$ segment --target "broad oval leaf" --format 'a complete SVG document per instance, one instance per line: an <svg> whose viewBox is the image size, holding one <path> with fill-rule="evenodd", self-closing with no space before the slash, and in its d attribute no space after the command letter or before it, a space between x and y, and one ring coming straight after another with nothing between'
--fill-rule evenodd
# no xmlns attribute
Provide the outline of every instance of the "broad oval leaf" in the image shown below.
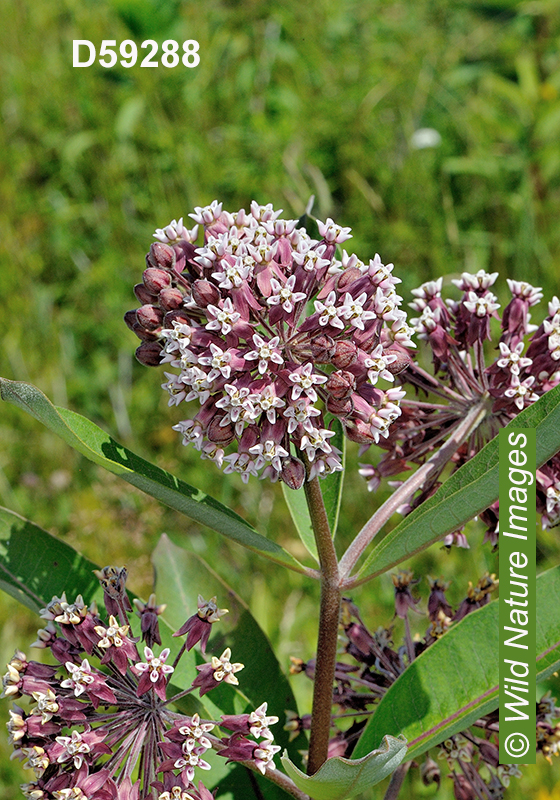
<svg viewBox="0 0 560 800"><path fill-rule="evenodd" d="M406 756L406 738L387 735L379 748L358 759L351 759L336 757L327 760L313 776L306 775L293 764L285 753L281 760L286 772L300 790L305 792L315 800L344 800L370 788L395 770Z"/></svg>
<svg viewBox="0 0 560 800"><path fill-rule="evenodd" d="M403 520L373 549L352 583L356 585L381 574L459 528L497 500L499 492L498 473L499 449L497 436L448 479L433 496L423 503ZM537 466L541 466L560 450L560 385L545 394L534 404L526 409L511 421L507 428L536 428L536 452Z"/></svg>
<svg viewBox="0 0 560 800"><path fill-rule="evenodd" d="M0 378L0 396L31 414L84 456L174 509L196 521L222 534L262 556L298 572L305 572L305 568L279 545L260 534L238 515L215 499L138 456L120 444L88 419L72 411L54 406L42 392L31 384L10 381Z"/></svg>
<svg viewBox="0 0 560 800"><path fill-rule="evenodd" d="M71 601L80 593L87 603L103 597L99 582L92 572L98 566L82 556L70 546L14 512L0 506L0 588L36 613L55 596L60 596L64 590Z"/></svg>
<svg viewBox="0 0 560 800"><path fill-rule="evenodd" d="M498 661L497 656L499 641L498 600L496 600L469 614L415 660L388 690L363 732L354 754L357 759L379 743L385 734L403 734L409 741L407 760L416 758L430 748L473 724L478 718L498 708ZM560 617L557 612L560 601L560 565L543 573L537 577L537 628L536 632L537 680L544 680L560 666Z"/></svg>

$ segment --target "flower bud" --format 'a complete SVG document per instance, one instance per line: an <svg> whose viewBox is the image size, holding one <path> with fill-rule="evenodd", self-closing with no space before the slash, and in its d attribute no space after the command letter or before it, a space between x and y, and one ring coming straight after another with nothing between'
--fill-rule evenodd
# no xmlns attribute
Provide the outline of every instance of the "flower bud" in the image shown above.
<svg viewBox="0 0 560 800"><path fill-rule="evenodd" d="M176 321L191 326L192 321L186 313L182 309L177 309L166 313L163 322L163 327L167 329L173 328L173 322Z"/></svg>
<svg viewBox="0 0 560 800"><path fill-rule="evenodd" d="M126 312L124 316L124 320L129 329L134 330L134 328L138 323L136 312L136 309L130 310Z"/></svg>
<svg viewBox="0 0 560 800"><path fill-rule="evenodd" d="M384 351L384 355L394 354L397 356L396 360L387 364L386 368L390 373L394 375L398 374L407 368L412 363L412 359L406 350L399 347L393 347Z"/></svg>
<svg viewBox="0 0 560 800"><path fill-rule="evenodd" d="M144 341L150 342L157 341L158 337L158 333L153 331L149 331L137 322L131 328L138 338Z"/></svg>
<svg viewBox="0 0 560 800"><path fill-rule="evenodd" d="M170 270L174 267L176 260L176 254L174 249L167 244L159 242L155 242L150 246L150 251L146 258L147 263L153 267Z"/></svg>
<svg viewBox="0 0 560 800"><path fill-rule="evenodd" d="M203 279L197 280L192 284L192 292L193 298L197 305L202 308L205 308L209 305L217 305L221 297L219 290L215 285L206 280Z"/></svg>
<svg viewBox="0 0 560 800"><path fill-rule="evenodd" d="M171 311L180 308L183 304L184 297L181 291L178 288L171 287L161 290L159 296L159 302L164 311Z"/></svg>
<svg viewBox="0 0 560 800"><path fill-rule="evenodd" d="M231 422L224 426L220 426L223 416L214 416L207 429L206 434L208 439L212 442L223 447L227 447L235 438L235 432Z"/></svg>
<svg viewBox="0 0 560 800"><path fill-rule="evenodd" d="M283 460L282 470L280 476L281 480L291 489L296 490L302 487L305 480L306 474L304 464L298 459L294 457L290 457Z"/></svg>
<svg viewBox="0 0 560 800"><path fill-rule="evenodd" d="M327 392L336 400L346 400L355 391L356 385L356 381L353 374L344 370L340 370L330 375L325 385Z"/></svg>
<svg viewBox="0 0 560 800"><path fill-rule="evenodd" d="M499 749L496 745L489 741L481 741L479 744L479 751L482 758L485 762L495 768L499 765Z"/></svg>
<svg viewBox="0 0 560 800"><path fill-rule="evenodd" d="M156 295L158 295L162 289L171 286L171 277L168 271L151 267L146 269L143 274L143 282L148 291Z"/></svg>
<svg viewBox="0 0 560 800"><path fill-rule="evenodd" d="M311 341L311 350L314 361L319 364L330 363L335 351L335 342L329 335L319 335Z"/></svg>
<svg viewBox="0 0 560 800"><path fill-rule="evenodd" d="M144 341L136 350L135 354L138 361L145 366L160 366L161 358L162 347L160 343L156 341Z"/></svg>
<svg viewBox="0 0 560 800"><path fill-rule="evenodd" d="M369 445L377 441L377 436L372 433L370 425L362 420L357 419L346 422L343 420L345 433L348 438L356 443Z"/></svg>
<svg viewBox="0 0 560 800"><path fill-rule="evenodd" d="M134 293L136 297L141 304L152 304L157 299L157 295L151 294L143 283L134 285Z"/></svg>
<svg viewBox="0 0 560 800"><path fill-rule="evenodd" d="M348 291L348 287L357 280L362 277L361 271L356 267L349 267L341 274L337 282L337 290L340 292L344 291Z"/></svg>
<svg viewBox="0 0 560 800"><path fill-rule="evenodd" d="M358 356L358 348L352 341L338 341L336 345L332 360L333 365L338 369L346 369L353 364L354 364Z"/></svg>
<svg viewBox="0 0 560 800"><path fill-rule="evenodd" d="M149 331L154 331L162 326L164 315L162 310L152 305L144 305L136 311L137 322L145 329Z"/></svg>
<svg viewBox="0 0 560 800"><path fill-rule="evenodd" d="M349 416L354 409L354 407L351 397L343 400L337 400L331 396L326 399L326 407L328 412L340 417Z"/></svg>

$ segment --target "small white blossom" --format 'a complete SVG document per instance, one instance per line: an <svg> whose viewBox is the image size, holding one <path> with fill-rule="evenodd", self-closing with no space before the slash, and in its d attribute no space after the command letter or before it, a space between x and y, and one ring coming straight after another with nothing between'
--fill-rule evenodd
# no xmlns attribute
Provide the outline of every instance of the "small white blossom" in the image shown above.
<svg viewBox="0 0 560 800"><path fill-rule="evenodd" d="M245 667L243 664L237 662L233 663L230 662L231 654L231 648L226 648L218 660L214 655L211 660L211 664L214 671L213 674L214 680L219 682L223 681L226 683L233 685L238 685L239 681L234 675Z"/></svg>
<svg viewBox="0 0 560 800"><path fill-rule="evenodd" d="M317 395L313 387L324 383L328 380L326 376L323 376L313 373L313 367L311 363L307 363L298 371L292 372L289 376L289 380L295 384L292 390L292 400L296 400L304 393L314 403L317 399Z"/></svg>
<svg viewBox="0 0 560 800"><path fill-rule="evenodd" d="M328 295L324 303L318 300L314 301L315 308L316 312L320 314L319 323L322 326L330 325L339 329L344 330L344 324L341 318L342 314L342 308L339 306L335 306L336 298L336 293L332 290Z"/></svg>
<svg viewBox="0 0 560 800"><path fill-rule="evenodd" d="M267 298L267 305L281 305L284 311L288 313L292 312L296 303L306 299L306 294L303 292L294 292L296 276L292 274L288 279L284 285L283 285L273 278L271 280L271 287L274 294Z"/></svg>
<svg viewBox="0 0 560 800"><path fill-rule="evenodd" d="M208 312L213 318L205 326L207 330L215 330L219 331L223 334L227 334L232 330L233 326L240 318L241 314L235 310L231 299L229 297L223 302L223 306L221 309L211 304L207 307Z"/></svg>
<svg viewBox="0 0 560 800"><path fill-rule="evenodd" d="M258 370L260 374L265 374L269 368L269 360L280 366L284 361L278 349L280 340L278 336L273 337L271 340L267 341L257 334L253 334L253 342L256 348L244 356L245 360L254 360L258 359Z"/></svg>
<svg viewBox="0 0 560 800"><path fill-rule="evenodd" d="M60 685L64 688L72 688L76 697L80 696L86 689L90 685L94 682L94 677L91 668L87 659L84 659L79 667L71 662L66 662L65 666L71 678L63 680Z"/></svg>
<svg viewBox="0 0 560 800"><path fill-rule="evenodd" d="M328 244L338 243L339 244L347 240L352 237L349 227L345 228L338 225L330 218L327 218L326 222L317 221L319 232Z"/></svg>

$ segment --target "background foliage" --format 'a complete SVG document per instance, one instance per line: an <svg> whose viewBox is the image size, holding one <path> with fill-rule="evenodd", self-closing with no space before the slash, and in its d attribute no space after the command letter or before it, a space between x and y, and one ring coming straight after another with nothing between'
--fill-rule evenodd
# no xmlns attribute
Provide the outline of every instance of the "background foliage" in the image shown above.
<svg viewBox="0 0 560 800"><path fill-rule="evenodd" d="M130 287L139 280L153 229L217 198L234 210L255 199L299 216L313 193L316 214L353 227L352 249L367 258L378 251L403 280L403 294L431 276L485 268L504 277L525 278L545 288L545 298L558 292L556 273L560 259L560 3L556 0L438 0L322 0L265 2L165 0L0 0L1 127L0 132L0 297L0 375L34 382L56 402L85 414L131 448L234 507L254 525L301 557L277 486L224 480L213 466L181 448L170 426L181 417L166 405L159 371L144 369L133 360L134 338L121 321L124 312L136 304ZM312 656L314 589L294 575L264 563L101 472L17 409L2 404L0 416L0 502L60 536L97 563L128 563L131 589L146 597L153 581L150 554L162 532L189 545L219 571L221 567L271 637L279 658ZM202 61L197 69L72 69L71 42L76 38L93 40L198 39ZM480 547L481 531L472 526L470 551L443 553L436 545L413 562L417 572L455 576L449 595L456 605L466 592L466 581L495 566L495 556ZM373 500L354 471L357 455L350 447L349 472L338 535L347 542ZM37 621L10 599L1 597L3 663L36 632ZM370 626L390 622L393 590L387 576L353 596ZM560 796L554 785L560 771L540 765L509 790L512 798L528 792L539 800ZM6 800L18 797L22 771L7 759L7 749L0 751L0 788ZM540 537L539 570L557 561L557 532ZM440 132L441 145L423 150L414 146L414 132L427 126ZM433 795L411 775L408 791L414 797ZM308 688L301 679L292 682L304 704Z"/></svg>

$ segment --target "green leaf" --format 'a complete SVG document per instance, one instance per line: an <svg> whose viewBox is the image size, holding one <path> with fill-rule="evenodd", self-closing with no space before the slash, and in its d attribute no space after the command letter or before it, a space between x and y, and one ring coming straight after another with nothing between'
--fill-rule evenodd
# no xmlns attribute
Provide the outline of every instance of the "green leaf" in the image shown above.
<svg viewBox="0 0 560 800"><path fill-rule="evenodd" d="M423 503L396 526L371 552L357 575L356 584L381 574L461 527L497 500L499 492L498 473L499 449L497 436L448 479L433 496ZM560 450L560 386L546 393L537 402L520 413L507 427L512 428L536 428L536 466L541 466Z"/></svg>
<svg viewBox="0 0 560 800"><path fill-rule="evenodd" d="M64 591L71 602L80 593L88 604L96 595L101 596L100 583L93 574L96 565L79 554L71 547L19 515L5 508L0 507L0 588L36 613L55 596L61 596Z"/></svg>
<svg viewBox="0 0 560 800"><path fill-rule="evenodd" d="M332 473L319 481L330 529L334 538L337 528L342 494L346 446L346 441L340 421L333 417L329 424L336 432L335 436L329 442L343 453L341 457L343 470ZM318 561L318 557L313 530L308 508L304 489L291 490L283 482L282 487L285 500L297 531L308 552Z"/></svg>
<svg viewBox="0 0 560 800"><path fill-rule="evenodd" d="M138 456L117 442L105 432L89 420L69 410L55 407L42 392L30 384L10 381L0 378L0 396L31 414L84 456L174 509L220 533L262 556L298 572L304 572L304 567L279 545L258 533L244 520L233 511L206 494Z"/></svg>
<svg viewBox="0 0 560 800"><path fill-rule="evenodd" d="M359 793L376 784L396 769L406 756L406 740L402 737L384 736L381 747L358 759L350 759L335 757L327 760L313 776L307 776L292 763L285 753L281 759L286 772L296 785L300 789L316 800L343 800Z"/></svg>
<svg viewBox="0 0 560 800"><path fill-rule="evenodd" d="M343 470L334 472L322 479L320 483L324 502L330 529L334 538L336 533L342 496L344 473L346 450L346 440L340 420L333 417L329 423L329 415L327 415L328 426L337 433L328 442L333 446L339 449L342 453L341 458Z"/></svg>
<svg viewBox="0 0 560 800"><path fill-rule="evenodd" d="M443 740L471 726L478 718L495 710L498 706L498 653L499 638L498 599L469 614L426 650L408 667L388 690L364 730L355 751L357 758L379 744L385 734L402 734L409 740L407 760L414 759ZM560 666L560 617L557 612L560 601L560 566L540 574L537 579L537 680L544 680Z"/></svg>
<svg viewBox="0 0 560 800"><path fill-rule="evenodd" d="M318 562L318 555L310 516L304 489L302 488L295 490L290 489L285 483L282 483L283 494L294 525L304 545L313 558Z"/></svg>
<svg viewBox="0 0 560 800"><path fill-rule="evenodd" d="M228 714L243 713L248 709L252 711L266 701L268 705L268 712L284 720L287 709L297 712L297 705L288 681L281 669L268 639L255 620L244 602L205 560L194 552L174 544L165 533L160 539L152 558L156 570L158 602L166 602L165 616L176 631L196 610L199 593L207 600L216 595L218 607L228 607L229 613L213 626L207 652L219 656L227 646L231 648L232 660L246 665L237 676L240 684L237 692L230 684L217 688L201 699L207 706L213 704L219 712ZM274 728L275 742L290 749L296 759L298 750L308 747L303 734L290 743L288 732L283 730L283 725L280 721Z"/></svg>

